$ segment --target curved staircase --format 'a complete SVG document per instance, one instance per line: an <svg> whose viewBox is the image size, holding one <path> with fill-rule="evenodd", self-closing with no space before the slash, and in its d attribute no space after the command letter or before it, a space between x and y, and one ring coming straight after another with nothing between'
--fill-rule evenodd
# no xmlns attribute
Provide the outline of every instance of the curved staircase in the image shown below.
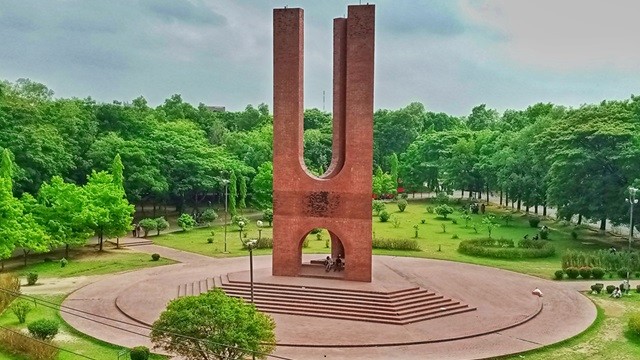
<svg viewBox="0 0 640 360"><path fill-rule="evenodd" d="M283 284L254 282L254 303L259 310L269 313L315 317L403 325L476 310L477 309L461 302L418 287L414 287L385 292ZM231 280L225 275L180 285L178 289L178 296L197 295L215 288L220 288L228 295L250 301L250 283L246 281Z"/></svg>

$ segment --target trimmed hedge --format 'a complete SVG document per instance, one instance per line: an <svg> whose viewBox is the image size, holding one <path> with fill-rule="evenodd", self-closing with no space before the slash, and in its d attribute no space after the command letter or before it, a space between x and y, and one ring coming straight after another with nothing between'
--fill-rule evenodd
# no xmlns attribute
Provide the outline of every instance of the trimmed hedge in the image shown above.
<svg viewBox="0 0 640 360"><path fill-rule="evenodd" d="M398 250L421 251L420 247L417 241L413 239L373 239L372 243L372 247L375 249Z"/></svg>
<svg viewBox="0 0 640 360"><path fill-rule="evenodd" d="M483 239L465 240L459 243L458 251L466 255L495 258L504 259L516 259L543 258L553 256L555 252L553 245L547 241L539 240L521 240L516 247L514 240L504 239L495 239L485 238Z"/></svg>

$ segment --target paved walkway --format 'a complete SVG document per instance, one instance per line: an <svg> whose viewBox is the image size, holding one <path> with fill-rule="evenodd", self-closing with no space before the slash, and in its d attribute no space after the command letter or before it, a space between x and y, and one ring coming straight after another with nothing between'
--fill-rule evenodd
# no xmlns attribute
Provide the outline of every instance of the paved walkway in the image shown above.
<svg viewBox="0 0 640 360"><path fill-rule="evenodd" d="M292 346L278 346L274 354L295 359L332 358L337 359L384 359L396 357L407 359L477 359L524 351L563 340L579 333L588 327L596 317L595 305L573 289L588 289L592 282L555 282L488 267L435 260L380 256L374 256L374 280L371 284L353 283L355 287L372 287L397 286L400 282L429 289L477 307L477 311L401 326L352 321L275 314L277 342ZM215 259L153 245L137 246L139 251L159 253L184 263L107 276L74 292L65 301L63 305L113 319L114 321L85 315L81 318L68 313L62 314L66 321L83 333L123 346L150 345L146 335L149 331L137 325L136 319L147 321L155 319L170 300L176 297L178 285L222 274L245 272L248 266L248 258ZM253 259L257 279L270 276L271 256L258 256ZM521 323L537 312L539 299L529 293L537 286L545 293L542 312L527 322ZM310 285L327 282L343 286L346 282L307 278L294 279ZM392 346L393 344L410 342L414 345ZM131 325L124 325L117 321L126 321ZM317 257L305 255L306 260ZM102 325L88 319L99 320ZM116 330L108 324L122 328Z"/></svg>

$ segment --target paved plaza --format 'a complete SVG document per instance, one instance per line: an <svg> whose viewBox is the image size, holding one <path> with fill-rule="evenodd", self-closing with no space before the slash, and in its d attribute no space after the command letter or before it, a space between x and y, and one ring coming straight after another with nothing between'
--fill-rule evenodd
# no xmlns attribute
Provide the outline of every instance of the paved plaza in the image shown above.
<svg viewBox="0 0 640 360"><path fill-rule="evenodd" d="M520 352L561 341L582 332L596 319L596 307L567 283L559 283L488 267L436 260L385 256L373 256L373 282L366 283L304 277L295 278L271 276L271 256L254 257L255 281L261 284L275 284L376 292L418 287L461 301L476 310L403 325L271 313L276 322L277 355L295 359L385 359L397 357L404 359L478 359ZM215 259L151 245L137 247L144 252L157 252L182 263L106 276L75 291L62 304L87 313L70 310L62 314L66 321L77 329L94 337L123 346L151 345L147 337L149 331L144 326L152 323L164 309L167 303L178 296L180 287L220 276L241 281L248 278L248 258ZM543 298L534 297L530 292L537 287L545 293ZM304 255L304 261L315 259L320 255Z"/></svg>

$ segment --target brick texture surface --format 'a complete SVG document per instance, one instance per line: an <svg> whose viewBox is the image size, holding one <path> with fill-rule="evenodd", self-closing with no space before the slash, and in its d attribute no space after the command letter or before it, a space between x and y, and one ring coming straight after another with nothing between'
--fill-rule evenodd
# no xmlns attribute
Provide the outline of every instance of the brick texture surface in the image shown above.
<svg viewBox="0 0 640 360"><path fill-rule="evenodd" d="M326 228L331 234L333 258L343 254L346 262L344 279L371 282L371 199L373 128L373 95L375 7L371 5L349 6L347 18L334 19L334 52L333 149L332 162L326 173L319 177L313 175L304 167L303 152L303 74L304 26L302 9L274 9L274 229L273 274L279 276L296 276L300 274L302 259L302 242L312 228Z"/></svg>

